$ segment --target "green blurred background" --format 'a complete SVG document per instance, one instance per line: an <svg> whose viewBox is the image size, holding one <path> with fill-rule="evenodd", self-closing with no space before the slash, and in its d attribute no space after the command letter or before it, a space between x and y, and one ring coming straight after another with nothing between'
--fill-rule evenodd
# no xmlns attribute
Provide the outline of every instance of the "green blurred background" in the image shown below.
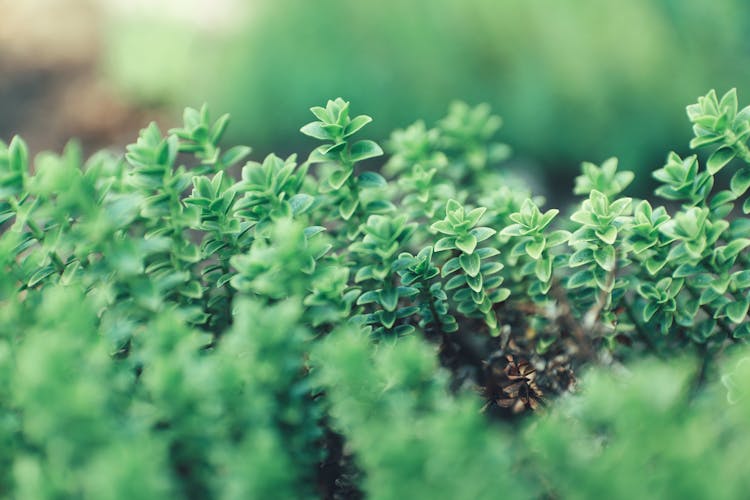
<svg viewBox="0 0 750 500"><path fill-rule="evenodd" d="M637 171L642 185L649 177L647 173L660 165L670 148L685 153L690 132L683 108L709 89L737 87L742 101L750 101L750 4L745 0L382 0L374 1L314 0L103 0L94 3L100 25L96 69L127 103L140 108L158 107L174 118L183 106L209 102L214 110L233 114L232 138L254 146L257 157L273 150L283 153L304 150L312 146L297 130L310 118L308 108L336 95L351 101L355 112L371 114L376 120L369 131L373 139L384 140L392 129L423 118L429 123L443 115L452 99L490 103L505 121L499 137L514 147L516 163L544 169L546 179L568 185L582 160L598 162L613 154L621 159L621 167Z"/></svg>

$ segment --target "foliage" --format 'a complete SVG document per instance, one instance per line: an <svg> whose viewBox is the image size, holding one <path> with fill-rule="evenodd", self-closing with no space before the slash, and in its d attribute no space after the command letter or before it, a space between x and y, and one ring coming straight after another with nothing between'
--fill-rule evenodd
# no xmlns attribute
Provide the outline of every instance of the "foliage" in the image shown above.
<svg viewBox="0 0 750 500"><path fill-rule="evenodd" d="M164 498L372 497L377 498L493 498L499 495L585 497L737 496L748 487L740 468L747 418L747 363L741 361L721 379L730 396L716 380L722 358L750 335L750 225L748 219L750 108L739 109L734 90L720 98L712 91L688 109L697 148L708 148L707 160L670 153L663 168L653 172L667 207L622 196L634 175L617 171L617 160L584 165L575 192L585 197L567 218L547 208L512 176L491 171L508 150L494 139L500 120L485 108L457 104L431 129L421 122L393 134L384 174L400 177L391 182L371 164L383 151L373 140L351 138L371 122L367 115L350 116L349 103L339 98L311 110L317 119L301 130L322 142L305 161L268 155L262 162L244 161L251 148L221 145L229 117L212 120L207 108L185 110L183 126L164 135L154 123L145 128L123 159L102 151L85 161L73 142L59 155L43 152L33 160L20 137L0 145L0 470L0 494L18 498ZM643 355L679 359L672 365L652 361L623 365ZM585 366L593 366L578 395L568 395ZM728 188L721 188L720 170L732 172ZM645 464L657 464L658 474L644 472ZM684 357L697 352L698 369Z"/></svg>

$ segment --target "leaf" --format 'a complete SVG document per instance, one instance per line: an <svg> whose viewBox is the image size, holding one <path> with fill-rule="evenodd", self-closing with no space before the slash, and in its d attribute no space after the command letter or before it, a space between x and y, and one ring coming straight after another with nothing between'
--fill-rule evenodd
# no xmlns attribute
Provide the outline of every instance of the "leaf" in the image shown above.
<svg viewBox="0 0 750 500"><path fill-rule="evenodd" d="M473 253L475 249L477 244L477 238L470 234L467 234L456 238L455 244L458 249L467 254Z"/></svg>
<svg viewBox="0 0 750 500"><path fill-rule="evenodd" d="M738 197L744 195L746 191L750 188L750 167L746 167L736 171L732 178L730 182L730 188L734 194Z"/></svg>
<svg viewBox="0 0 750 500"><path fill-rule="evenodd" d="M563 230L557 230L550 233L547 237L547 242L546 244L547 248L552 248L560 245L567 242L570 239L571 233L567 231Z"/></svg>
<svg viewBox="0 0 750 500"><path fill-rule="evenodd" d="M736 301L729 303L726 307L725 311L728 317L733 323L738 324L743 323L747 315L749 306L750 306L750 301L745 300L743 301Z"/></svg>
<svg viewBox="0 0 750 500"><path fill-rule="evenodd" d="M507 288L498 288L492 292L492 299L494 303L503 302L509 298L511 294L511 290Z"/></svg>
<svg viewBox="0 0 750 500"><path fill-rule="evenodd" d="M461 268L461 265L458 258L454 257L446 262L442 267L441 274L442 277L445 277L451 274Z"/></svg>
<svg viewBox="0 0 750 500"><path fill-rule="evenodd" d="M53 266L49 265L38 270L32 274L28 281L27 286L30 288L35 286L49 276L55 272L55 268Z"/></svg>
<svg viewBox="0 0 750 500"><path fill-rule="evenodd" d="M731 276L732 282L734 287L738 289L750 288L750 270L743 270L735 272Z"/></svg>
<svg viewBox="0 0 750 500"><path fill-rule="evenodd" d="M478 274L474 276L466 275L466 282L473 291L478 293L482 291L483 283L483 278L481 274Z"/></svg>
<svg viewBox="0 0 750 500"><path fill-rule="evenodd" d="M535 274L540 281L545 282L549 281L551 277L552 273L552 261L549 257L544 259L540 259L536 261L534 270Z"/></svg>
<svg viewBox="0 0 750 500"><path fill-rule="evenodd" d="M466 283L466 276L462 274L458 274L460 275L455 276L446 282L445 287L446 292L456 288L460 287Z"/></svg>
<svg viewBox="0 0 750 500"><path fill-rule="evenodd" d="M323 123L319 121L315 121L307 124L300 129L301 132L306 135L320 140L333 140L334 138L324 127Z"/></svg>
<svg viewBox="0 0 750 500"><path fill-rule="evenodd" d="M322 232L326 231L326 228L322 226L311 226L307 227L303 230L305 237L309 239L310 238Z"/></svg>
<svg viewBox="0 0 750 500"><path fill-rule="evenodd" d="M571 267L578 267L589 263L594 259L592 250L587 248L588 249L583 249L576 252L571 255L569 261L568 265Z"/></svg>
<svg viewBox="0 0 750 500"><path fill-rule="evenodd" d="M386 200L374 200L366 204L365 211L370 214L383 214L391 212L397 209L390 201Z"/></svg>
<svg viewBox="0 0 750 500"><path fill-rule="evenodd" d="M435 243L434 250L436 252L444 251L449 250L456 248L456 237L445 237L440 239Z"/></svg>
<svg viewBox="0 0 750 500"><path fill-rule="evenodd" d="M616 240L618 232L616 227L612 226L608 226L604 231L595 231L596 236L602 241L608 245L613 245Z"/></svg>
<svg viewBox="0 0 750 500"><path fill-rule="evenodd" d="M322 146L320 149L323 154L326 158L333 159L338 158L340 153L346 149L346 142L338 142L331 145L326 146Z"/></svg>
<svg viewBox="0 0 750 500"><path fill-rule="evenodd" d="M487 227L476 227L468 232L476 238L477 242L481 242L493 236L496 232L495 230Z"/></svg>
<svg viewBox="0 0 750 500"><path fill-rule="evenodd" d="M537 260L540 258L545 246L546 241L545 241L544 237L539 237L536 239L528 241L525 247L525 251L532 259Z"/></svg>
<svg viewBox="0 0 750 500"><path fill-rule="evenodd" d="M447 220L443 220L436 222L431 225L431 229L440 233L450 235L455 235L456 233L453 225Z"/></svg>
<svg viewBox="0 0 750 500"><path fill-rule="evenodd" d="M642 312L643 321L647 323L650 322L654 315L658 312L659 308L659 304L653 301L646 302L646 304Z"/></svg>
<svg viewBox="0 0 750 500"><path fill-rule="evenodd" d="M395 310L398 304L398 300L399 296L397 288L390 288L379 291L379 303L385 310L390 312Z"/></svg>
<svg viewBox="0 0 750 500"><path fill-rule="evenodd" d="M577 288L584 286L591 286L595 283L594 272L587 270L585 271L581 271L574 274L569 278L566 284L567 287L572 289Z"/></svg>
<svg viewBox="0 0 750 500"><path fill-rule="evenodd" d="M9 162L10 162L9 166L11 171L18 173L27 171L28 167L29 157L28 148L24 140L19 136L14 136L10 143L8 150Z"/></svg>
<svg viewBox="0 0 750 500"><path fill-rule="evenodd" d="M340 189L346 182L352 174L352 169L341 169L332 173L328 179L328 182L334 190Z"/></svg>
<svg viewBox="0 0 750 500"><path fill-rule="evenodd" d="M725 147L717 150L709 157L706 163L707 170L711 175L715 175L718 172L734 158L736 154L731 148Z"/></svg>
<svg viewBox="0 0 750 500"><path fill-rule="evenodd" d="M224 153L221 157L221 162L225 167L230 167L246 158L250 154L252 150L250 147L240 145L231 148Z"/></svg>
<svg viewBox="0 0 750 500"><path fill-rule="evenodd" d="M726 260L736 257L739 253L750 245L750 239L744 238L738 238L733 240L720 250L721 256Z"/></svg>
<svg viewBox="0 0 750 500"><path fill-rule="evenodd" d="M599 266L603 269L607 271L613 271L615 267L616 261L616 253L614 248L610 246L606 246L601 248L594 250L593 255L594 259Z"/></svg>
<svg viewBox="0 0 750 500"><path fill-rule="evenodd" d="M349 220L352 216L356 210L359 204L359 199L350 198L342 201L339 206L339 212L341 216L344 220Z"/></svg>
<svg viewBox="0 0 750 500"><path fill-rule="evenodd" d="M735 200L738 196L732 191L726 190L722 190L714 195L710 201L709 205L711 209L715 210L720 207Z"/></svg>
<svg viewBox="0 0 750 500"><path fill-rule="evenodd" d="M290 198L289 201L290 206L294 215L298 215L307 211L311 207L315 200L313 196L303 193L298 193Z"/></svg>
<svg viewBox="0 0 750 500"><path fill-rule="evenodd" d="M375 172L371 172L367 171L358 176L357 181L359 186L363 188L377 188L384 187L388 184L383 176Z"/></svg>
<svg viewBox="0 0 750 500"><path fill-rule="evenodd" d="M201 286L199 282L195 281L191 281L178 289L179 293L184 296L195 299L199 299L203 296L203 291Z"/></svg>
<svg viewBox="0 0 750 500"><path fill-rule="evenodd" d="M358 131L363 127L372 121L372 117L365 115L359 115L351 120L351 122L346 126L343 138L349 137Z"/></svg>
<svg viewBox="0 0 750 500"><path fill-rule="evenodd" d="M480 269L481 262L480 257L475 253L470 254L463 254L458 257L461 267L469 276L474 277L479 273Z"/></svg>
<svg viewBox="0 0 750 500"><path fill-rule="evenodd" d="M378 144L370 140L362 140L353 144L350 151L350 157L352 162L357 162L383 155L383 151Z"/></svg>
<svg viewBox="0 0 750 500"><path fill-rule="evenodd" d="M211 128L210 133L210 139L211 143L215 145L219 143L225 132L230 120L230 114L224 114L217 120ZM207 110L207 106L205 109Z"/></svg>

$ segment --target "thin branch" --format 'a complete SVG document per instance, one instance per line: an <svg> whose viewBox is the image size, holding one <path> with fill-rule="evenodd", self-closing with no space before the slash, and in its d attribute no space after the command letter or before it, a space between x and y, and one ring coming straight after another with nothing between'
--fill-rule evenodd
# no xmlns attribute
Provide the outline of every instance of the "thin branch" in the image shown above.
<svg viewBox="0 0 750 500"><path fill-rule="evenodd" d="M577 342L584 359L595 359L596 355L594 351L589 338L581 324L574 318L570 304L566 293L559 281L553 278L552 285L550 289L550 293L557 302L558 306L558 319L564 329L570 332Z"/></svg>

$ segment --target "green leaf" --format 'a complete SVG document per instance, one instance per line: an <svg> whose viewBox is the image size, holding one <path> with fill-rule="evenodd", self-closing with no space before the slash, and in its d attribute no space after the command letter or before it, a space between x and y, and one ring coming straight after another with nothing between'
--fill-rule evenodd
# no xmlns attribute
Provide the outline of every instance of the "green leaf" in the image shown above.
<svg viewBox="0 0 750 500"><path fill-rule="evenodd" d="M28 171L29 155L27 146L24 140L18 136L14 136L9 145L8 152L10 163L10 170L14 172L19 173Z"/></svg>
<svg viewBox="0 0 750 500"><path fill-rule="evenodd" d="M476 238L477 242L481 242L493 236L496 232L495 230L487 227L476 227L469 231L469 234L473 235Z"/></svg>
<svg viewBox="0 0 750 500"><path fill-rule="evenodd" d="M178 290L180 294L189 298L198 299L202 297L203 293L203 289L198 281L190 281L190 282L180 287Z"/></svg>
<svg viewBox="0 0 750 500"><path fill-rule="evenodd" d="M532 259L537 260L540 258L545 246L546 241L545 241L544 237L539 237L536 239L528 241L524 248L526 252Z"/></svg>
<svg viewBox="0 0 750 500"><path fill-rule="evenodd" d="M548 257L544 259L540 259L536 261L534 270L535 274L540 281L545 282L549 281L551 277L552 273L552 259Z"/></svg>
<svg viewBox="0 0 750 500"><path fill-rule="evenodd" d="M470 254L464 254L460 255L458 259L462 268L469 276L474 277L479 273L480 269L481 262L480 257L475 253Z"/></svg>
<svg viewBox="0 0 750 500"><path fill-rule="evenodd" d="M301 132L306 135L320 140L333 140L334 138L332 134L324 128L323 123L318 121L314 121L307 124L300 129Z"/></svg>
<svg viewBox="0 0 750 500"><path fill-rule="evenodd" d="M382 214L391 212L396 210L396 207L390 201L386 200L373 200L366 205L365 209L367 213L372 214Z"/></svg>
<svg viewBox="0 0 750 500"><path fill-rule="evenodd" d="M713 153L708 159L706 165L708 171L711 175L715 175L718 172L734 158L736 154L731 148L720 148Z"/></svg>
<svg viewBox="0 0 750 500"><path fill-rule="evenodd" d="M441 274L442 277L445 277L451 274L461 268L461 264L458 258L454 257L446 262L442 267Z"/></svg>
<svg viewBox="0 0 750 500"><path fill-rule="evenodd" d="M714 195L711 200L709 206L714 210L715 210L722 206L735 200L738 196L732 191L726 190L722 190Z"/></svg>
<svg viewBox="0 0 750 500"><path fill-rule="evenodd" d="M356 162L383 155L383 152L379 145L373 141L369 140L364 140L356 142L352 146L350 152L351 161Z"/></svg>
<svg viewBox="0 0 750 500"><path fill-rule="evenodd" d="M477 293L481 292L483 287L483 278L481 274L478 274L474 276L466 275L466 282L473 291Z"/></svg>
<svg viewBox="0 0 750 500"><path fill-rule="evenodd" d="M595 233L598 238L608 245L613 245L616 240L618 232L616 227L612 226L607 226L604 231L596 231Z"/></svg>
<svg viewBox="0 0 750 500"><path fill-rule="evenodd" d="M398 304L398 300L399 296L397 289L393 288L382 290L379 293L379 302L385 310L390 312L395 310Z"/></svg>
<svg viewBox="0 0 750 500"><path fill-rule="evenodd" d="M610 246L607 246L594 250L593 255L594 259L599 266L606 271L610 271L614 270L616 262L616 253L614 248Z"/></svg>
<svg viewBox="0 0 750 500"><path fill-rule="evenodd" d="M440 239L435 243L434 247L434 251L437 252L455 249L455 237L445 237Z"/></svg>
<svg viewBox="0 0 750 500"><path fill-rule="evenodd" d="M739 197L745 194L750 187L750 167L746 167L736 171L733 176L730 183L730 188L735 195Z"/></svg>
<svg viewBox="0 0 750 500"><path fill-rule="evenodd" d="M329 183L334 190L340 189L346 182L352 174L352 169L339 169L331 174L328 180Z"/></svg>
<svg viewBox="0 0 750 500"><path fill-rule="evenodd" d="M250 147L240 145L231 148L224 153L221 157L221 162L225 167L230 167L246 158L250 154L252 150Z"/></svg>
<svg viewBox="0 0 750 500"><path fill-rule="evenodd" d="M507 288L500 288L492 291L493 297L493 302L497 303L502 302L508 299L511 294L511 290Z"/></svg>
<svg viewBox="0 0 750 500"><path fill-rule="evenodd" d="M653 301L649 301L651 302L647 302L642 312L643 321L647 323L650 322L654 315L658 312L659 308L659 304Z"/></svg>
<svg viewBox="0 0 750 500"><path fill-rule="evenodd" d="M583 271L577 272L570 277L567 282L567 287L572 289L577 288L584 286L592 287L595 283L594 272L587 270Z"/></svg>
<svg viewBox="0 0 750 500"><path fill-rule="evenodd" d="M348 137L352 135L358 131L363 127L372 121L372 117L365 115L359 115L351 120L345 129L344 138Z"/></svg>
<svg viewBox="0 0 750 500"><path fill-rule="evenodd" d="M448 291L458 288L466 284L466 275L460 274L455 276L446 282L444 289Z"/></svg>
<svg viewBox="0 0 750 500"><path fill-rule="evenodd" d="M55 272L55 268L53 266L49 265L38 270L34 273L31 276L28 280L27 286L30 288L35 286L46 278L51 275Z"/></svg>
<svg viewBox="0 0 750 500"><path fill-rule="evenodd" d="M473 253L476 247L477 243L476 237L470 234L467 234L456 238L455 242L455 246L464 253L469 254Z"/></svg>
<svg viewBox="0 0 750 500"><path fill-rule="evenodd" d="M219 143L225 132L229 124L230 118L230 114L224 114L217 120L211 128L210 135L210 142L215 145Z"/></svg>
<svg viewBox="0 0 750 500"><path fill-rule="evenodd" d="M290 198L289 201L293 214L296 215L304 213L311 207L315 200L313 196L306 194L302 193L298 193Z"/></svg>
<svg viewBox="0 0 750 500"><path fill-rule="evenodd" d="M563 230L557 230L550 233L547 237L547 242L546 244L547 248L552 248L560 245L567 242L570 239L571 233L567 231Z"/></svg>
<svg viewBox="0 0 750 500"><path fill-rule="evenodd" d="M738 271L732 274L731 278L734 286L739 289L750 288L750 270L741 270L743 271Z"/></svg>
<svg viewBox="0 0 750 500"><path fill-rule="evenodd" d="M577 251L570 256L569 263L569 267L578 267L589 263L594 261L593 250L587 248Z"/></svg>
<svg viewBox="0 0 750 500"><path fill-rule="evenodd" d="M357 181L359 186L363 188L377 188L384 187L388 184L383 176L375 172L371 172L367 171L358 176Z"/></svg>
<svg viewBox="0 0 750 500"><path fill-rule="evenodd" d="M349 220L352 216L356 210L359 204L359 199L350 198L342 201L339 205L339 212L341 216L344 220Z"/></svg>
<svg viewBox="0 0 750 500"><path fill-rule="evenodd" d="M746 318L750 304L750 301L746 300L742 301L736 301L729 303L726 307L725 311L727 316L733 323L738 324L742 323Z"/></svg>

